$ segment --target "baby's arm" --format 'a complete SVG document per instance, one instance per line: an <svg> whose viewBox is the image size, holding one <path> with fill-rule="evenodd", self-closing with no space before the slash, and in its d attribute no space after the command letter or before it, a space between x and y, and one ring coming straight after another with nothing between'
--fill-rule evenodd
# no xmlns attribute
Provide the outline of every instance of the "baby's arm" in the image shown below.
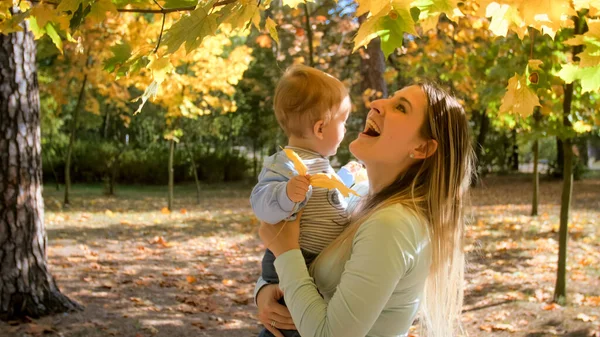
<svg viewBox="0 0 600 337"><path fill-rule="evenodd" d="M340 169L337 173L346 187L350 187L359 182L358 176L361 175L364 170L363 166L359 163L355 161L350 161Z"/></svg>
<svg viewBox="0 0 600 337"><path fill-rule="evenodd" d="M259 175L259 181L252 191L250 199L251 205L255 214L259 220L267 223L274 224L286 219L305 205L311 193L306 193L306 197L298 203L292 201L288 195L287 187L289 180L286 176L264 168Z"/></svg>

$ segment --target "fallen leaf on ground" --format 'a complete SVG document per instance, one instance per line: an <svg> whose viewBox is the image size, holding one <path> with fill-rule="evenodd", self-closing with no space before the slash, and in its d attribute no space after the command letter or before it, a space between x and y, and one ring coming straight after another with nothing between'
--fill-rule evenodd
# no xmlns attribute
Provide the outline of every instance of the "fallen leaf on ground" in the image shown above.
<svg viewBox="0 0 600 337"><path fill-rule="evenodd" d="M579 313L576 317L577 320L580 320L584 322L592 322L596 320L598 318L595 316L589 316L583 313Z"/></svg>

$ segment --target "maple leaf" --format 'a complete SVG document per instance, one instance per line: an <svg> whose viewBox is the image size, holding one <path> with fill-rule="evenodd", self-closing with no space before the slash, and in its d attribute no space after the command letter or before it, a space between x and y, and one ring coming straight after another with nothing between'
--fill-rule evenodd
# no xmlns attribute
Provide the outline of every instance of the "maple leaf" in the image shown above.
<svg viewBox="0 0 600 337"><path fill-rule="evenodd" d="M581 67L574 64L566 64L562 66L562 69L556 74L561 78L567 83L571 83L576 80L581 80L582 92L592 92L600 88L600 65L593 67Z"/></svg>
<svg viewBox="0 0 600 337"><path fill-rule="evenodd" d="M269 33L269 34L273 40L275 40L277 44L279 44L279 40L278 33L276 28L277 24L269 17L268 17L265 22L265 27Z"/></svg>
<svg viewBox="0 0 600 337"><path fill-rule="evenodd" d="M106 17L106 12L117 13L117 8L111 0L96 0L91 6L90 11L86 18L90 18L93 23L99 23L103 21Z"/></svg>
<svg viewBox="0 0 600 337"><path fill-rule="evenodd" d="M416 35L415 27L415 23L410 12L410 3L407 1L394 1L393 6L386 7L377 14L370 17L365 21L361 25L354 40L355 43L353 52L363 46L365 46L373 39L377 37L381 37L381 47L385 57L389 56L396 48L401 47L404 37L404 33L408 33Z"/></svg>
<svg viewBox="0 0 600 337"><path fill-rule="evenodd" d="M107 59L104 63L104 69L111 72L117 69L122 65L125 64L132 54L132 49L130 45L126 42L122 42L111 47L110 49L113 55L113 56Z"/></svg>
<svg viewBox="0 0 600 337"><path fill-rule="evenodd" d="M507 112L515 113L521 115L522 117L526 117L532 114L535 106L541 106L537 95L527 85L527 79L525 75L521 76L522 75L515 74L509 81L506 92L502 100L502 104L499 110L500 113Z"/></svg>
<svg viewBox="0 0 600 337"><path fill-rule="evenodd" d="M211 0L202 6L197 8L186 15L172 25L165 33L163 41L168 48L166 53L173 53L179 49L181 45L185 42L185 48L187 53L198 47L205 37L215 34L217 29L217 18L221 16L220 12L216 12L209 14L215 1Z"/></svg>
<svg viewBox="0 0 600 337"><path fill-rule="evenodd" d="M390 1L372 0L357 0L358 5L359 5L356 11L356 15L357 17L367 13L371 13L372 15L376 15L380 13L386 6L390 5Z"/></svg>
<svg viewBox="0 0 600 337"><path fill-rule="evenodd" d="M230 24L234 28L242 28L247 27L249 23L254 23L257 27L260 22L260 9L257 3L252 3L244 4L242 3L236 3L234 7L228 8L223 8L221 11L229 14L224 16L217 22L222 23L226 23Z"/></svg>

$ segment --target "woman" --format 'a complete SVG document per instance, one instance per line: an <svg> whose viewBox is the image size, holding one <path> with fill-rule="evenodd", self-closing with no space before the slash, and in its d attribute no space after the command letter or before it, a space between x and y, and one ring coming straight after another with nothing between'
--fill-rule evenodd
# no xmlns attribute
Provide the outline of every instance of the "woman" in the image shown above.
<svg viewBox="0 0 600 337"><path fill-rule="evenodd" d="M406 336L418 311L427 336L452 337L458 329L461 306L464 261L463 246L463 206L471 175L473 154L465 113L459 103L445 92L432 84L420 84L404 88L389 98L372 102L365 129L350 145L351 152L366 165L369 181L369 193L359 204L352 223L314 262L309 273L304 264L298 245L298 221L276 226L261 226L259 233L265 244L276 256L275 266L280 279L280 287L290 311L275 303L282 294L275 284L261 288L257 296L260 318L267 328L277 336L279 332L274 328L289 329L297 328L301 336L310 337L335 336Z"/></svg>

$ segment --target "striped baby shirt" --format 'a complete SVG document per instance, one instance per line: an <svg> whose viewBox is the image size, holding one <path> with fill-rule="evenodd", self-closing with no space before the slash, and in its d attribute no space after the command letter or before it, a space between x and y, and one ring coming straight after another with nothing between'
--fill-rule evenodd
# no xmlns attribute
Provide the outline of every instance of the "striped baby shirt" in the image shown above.
<svg viewBox="0 0 600 337"><path fill-rule="evenodd" d="M262 170L257 183L252 192L250 200L255 214L262 221L269 223L277 223L291 217L303 207L304 211L300 225L300 247L307 252L318 254L345 229L349 222L348 205L346 200L337 189L315 188L311 187L305 200L296 205L287 197L286 188L287 181L297 173L293 167L292 163L282 150L264 161ZM336 174L328 159L313 151L295 147L286 147L295 151L307 166L309 174L323 173ZM347 185L351 185L353 181L343 181Z"/></svg>

